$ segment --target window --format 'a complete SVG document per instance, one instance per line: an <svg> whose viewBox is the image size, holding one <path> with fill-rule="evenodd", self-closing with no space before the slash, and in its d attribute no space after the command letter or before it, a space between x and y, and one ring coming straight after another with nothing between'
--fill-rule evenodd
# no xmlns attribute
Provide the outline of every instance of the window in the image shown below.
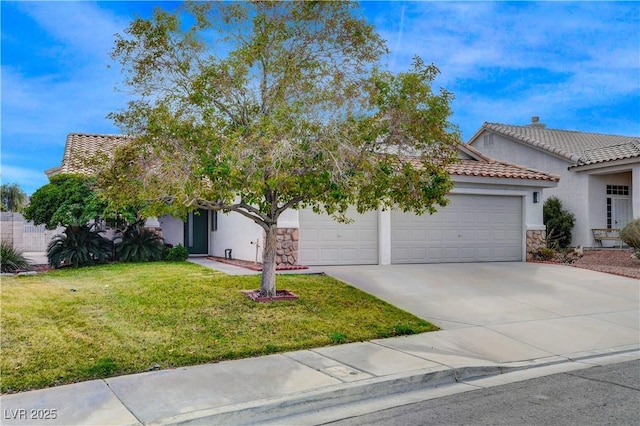
<svg viewBox="0 0 640 426"><path fill-rule="evenodd" d="M493 134L485 134L483 137L483 146L485 147L493 145Z"/></svg>
<svg viewBox="0 0 640 426"><path fill-rule="evenodd" d="M216 231L217 231L218 224L217 221L218 217L217 215L217 211L212 211L211 213L211 217L210 230L211 232Z"/></svg>
<svg viewBox="0 0 640 426"><path fill-rule="evenodd" d="M629 186L625 185L606 185L607 195L629 195Z"/></svg>

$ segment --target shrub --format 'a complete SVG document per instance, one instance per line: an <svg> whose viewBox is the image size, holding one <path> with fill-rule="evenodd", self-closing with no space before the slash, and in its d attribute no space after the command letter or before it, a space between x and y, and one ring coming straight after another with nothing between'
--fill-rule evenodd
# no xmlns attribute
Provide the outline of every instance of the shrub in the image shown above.
<svg viewBox="0 0 640 426"><path fill-rule="evenodd" d="M547 261L552 259L555 257L556 253L557 252L553 249L548 247L542 247L532 253L533 258L537 260Z"/></svg>
<svg viewBox="0 0 640 426"><path fill-rule="evenodd" d="M189 254L187 249L182 244L178 244L178 245L174 247L169 249L166 255L165 259L168 261L184 261L188 258Z"/></svg>
<svg viewBox="0 0 640 426"><path fill-rule="evenodd" d="M572 230L575 223L575 216L570 212L564 209L560 200L556 197L551 197L545 201L543 208L543 221L546 226L547 232L547 246L555 249L566 248L570 246L572 238Z"/></svg>
<svg viewBox="0 0 640 426"><path fill-rule="evenodd" d="M94 179L83 175L73 174L60 174L51 178L50 182L34 192L30 199L29 204L24 211L25 220L33 221L35 225L45 224L46 228L51 230L59 226L81 226L96 218L104 209L107 203L100 199L92 188Z"/></svg>
<svg viewBox="0 0 640 426"><path fill-rule="evenodd" d="M4 241L0 241L0 257L1 273L12 273L23 270L29 269L29 264L27 259L26 259L21 251L14 248L12 243Z"/></svg>
<svg viewBox="0 0 640 426"><path fill-rule="evenodd" d="M628 223L625 227L621 229L620 233L620 237L623 242L637 251L640 251L640 218L637 218Z"/></svg>
<svg viewBox="0 0 640 426"><path fill-rule="evenodd" d="M164 246L163 239L154 232L144 228L142 221L138 221L126 227L126 229L115 239L120 240L114 244L117 258L122 261L127 262L144 262L161 260L163 257Z"/></svg>
<svg viewBox="0 0 640 426"><path fill-rule="evenodd" d="M47 253L48 260L50 265L59 269L62 265L79 267L82 266L89 266L101 263L107 262L111 256L112 252L112 243L101 235L103 231L96 230L94 225L84 225L80 226L70 226L65 229L64 234L55 235L48 246Z"/></svg>

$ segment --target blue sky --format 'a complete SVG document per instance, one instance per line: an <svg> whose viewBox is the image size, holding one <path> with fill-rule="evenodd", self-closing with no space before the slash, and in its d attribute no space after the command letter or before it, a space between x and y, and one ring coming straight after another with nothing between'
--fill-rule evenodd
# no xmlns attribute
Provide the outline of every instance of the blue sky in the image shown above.
<svg viewBox="0 0 640 426"><path fill-rule="evenodd" d="M528 124L534 115L551 128L640 136L640 2L361 2L366 17L386 40L391 51L387 60L390 68L398 71L408 68L414 55L436 64L442 71L435 84L455 93L453 122L459 126L466 142L485 121L521 125ZM29 194L48 182L43 170L60 165L67 134L74 132L115 134L120 132L106 117L108 113L125 108L128 94L113 90L121 79L120 68L109 59L115 33L120 33L134 16L148 17L155 6L173 10L176 4L168 2L11 2L1 1L1 159L3 183L17 183Z"/></svg>

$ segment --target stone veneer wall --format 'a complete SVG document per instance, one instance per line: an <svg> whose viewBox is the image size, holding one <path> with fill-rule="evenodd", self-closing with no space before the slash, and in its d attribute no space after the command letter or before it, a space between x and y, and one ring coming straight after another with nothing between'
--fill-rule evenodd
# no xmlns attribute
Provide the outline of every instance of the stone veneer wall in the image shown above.
<svg viewBox="0 0 640 426"><path fill-rule="evenodd" d="M298 228L278 228L276 239L276 267L298 265L298 250L299 232Z"/></svg>
<svg viewBox="0 0 640 426"><path fill-rule="evenodd" d="M526 248L527 258L531 257L531 253L535 252L539 249L546 246L546 230L526 230Z"/></svg>

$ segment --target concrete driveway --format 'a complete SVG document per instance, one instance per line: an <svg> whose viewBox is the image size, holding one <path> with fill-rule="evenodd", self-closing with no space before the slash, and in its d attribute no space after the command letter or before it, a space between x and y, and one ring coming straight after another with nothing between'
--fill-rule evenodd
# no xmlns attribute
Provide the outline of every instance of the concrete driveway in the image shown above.
<svg viewBox="0 0 640 426"><path fill-rule="evenodd" d="M438 325L445 331L414 336L423 345L430 344L435 348L460 355L468 352L468 356L500 362L539 358L543 356L594 353L623 350L640 347L640 280L633 279L566 266L517 262L519 263L496 263L314 267L390 303Z"/></svg>

